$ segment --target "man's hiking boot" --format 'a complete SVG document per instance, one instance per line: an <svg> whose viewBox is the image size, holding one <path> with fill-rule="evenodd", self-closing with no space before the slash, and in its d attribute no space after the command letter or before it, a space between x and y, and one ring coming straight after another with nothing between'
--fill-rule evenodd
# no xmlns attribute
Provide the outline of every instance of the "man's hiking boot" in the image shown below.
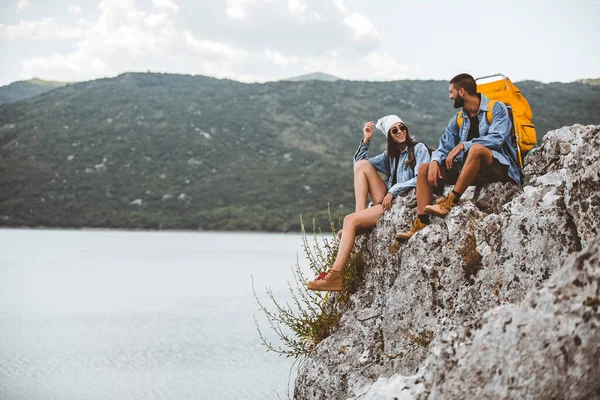
<svg viewBox="0 0 600 400"><path fill-rule="evenodd" d="M427 226L427 225L422 223L418 217L414 222L412 228L407 232L402 232L397 234L395 238L398 241L405 241L409 239L417 232L421 230Z"/></svg>
<svg viewBox="0 0 600 400"><path fill-rule="evenodd" d="M450 211L453 207L457 205L454 201L455 197L454 193L451 192L448 196L441 199L434 205L429 205L424 208L425 213L439 217L445 217Z"/></svg>
<svg viewBox="0 0 600 400"><path fill-rule="evenodd" d="M309 290L322 291L332 291L337 292L343 290L342 276L340 271L330 270L320 274L315 280L307 282L307 286Z"/></svg>

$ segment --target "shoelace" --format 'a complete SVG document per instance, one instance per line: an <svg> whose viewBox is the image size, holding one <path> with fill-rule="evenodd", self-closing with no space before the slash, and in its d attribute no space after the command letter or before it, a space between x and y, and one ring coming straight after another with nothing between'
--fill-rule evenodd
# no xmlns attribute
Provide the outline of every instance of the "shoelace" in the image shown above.
<svg viewBox="0 0 600 400"><path fill-rule="evenodd" d="M438 200L438 202L436 204L441 206L446 204L448 199L448 197L443 197L442 199Z"/></svg>
<svg viewBox="0 0 600 400"><path fill-rule="evenodd" d="M410 232L414 234L415 232L416 234L418 223L418 219L416 219L413 224L412 228L411 228ZM420 223L420 220L419 221Z"/></svg>
<svg viewBox="0 0 600 400"><path fill-rule="evenodd" d="M441 206L445 206L453 204L452 203L452 201L449 196L448 196L439 200L436 204Z"/></svg>
<svg viewBox="0 0 600 400"><path fill-rule="evenodd" d="M325 271L325 272L320 273L316 279L314 280L316 281L324 279L329 273L329 271Z"/></svg>

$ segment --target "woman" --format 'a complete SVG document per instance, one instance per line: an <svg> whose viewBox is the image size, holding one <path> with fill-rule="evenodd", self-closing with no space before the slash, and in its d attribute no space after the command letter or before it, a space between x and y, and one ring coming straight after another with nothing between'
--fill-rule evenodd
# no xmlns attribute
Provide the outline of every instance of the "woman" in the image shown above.
<svg viewBox="0 0 600 400"><path fill-rule="evenodd" d="M316 279L307 283L307 289L325 291L341 291L343 288L341 272L350 254L355 241L356 234L374 227L378 219L383 212L390 210L394 196L416 187L416 176L418 169L421 164L430 162L430 155L428 149L424 144L413 141L409 134L408 128L397 115L389 115L379 119L375 126L387 136L387 150L378 156L371 158L367 157L374 125L373 121L367 122L363 128L364 138L354 156L354 168L355 212L345 217L337 257L332 268L328 271L320 274ZM373 206L367 208L367 195L370 196ZM379 175L378 171L387 175L386 183ZM416 164L408 158L415 157Z"/></svg>

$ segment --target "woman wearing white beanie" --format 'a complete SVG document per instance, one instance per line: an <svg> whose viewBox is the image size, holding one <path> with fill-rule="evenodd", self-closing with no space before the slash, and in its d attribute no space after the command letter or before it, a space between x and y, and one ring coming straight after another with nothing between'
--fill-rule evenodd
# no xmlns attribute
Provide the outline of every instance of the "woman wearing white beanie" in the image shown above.
<svg viewBox="0 0 600 400"><path fill-rule="evenodd" d="M308 289L326 291L341 291L343 288L341 272L351 252L357 233L374 228L381 214L391 208L393 198L397 195L416 187L416 177L418 168L421 164L430 162L430 154L427 146L422 143L416 142L410 137L408 128L397 115L389 115L379 119L376 124L372 121L366 123L363 129L364 138L354 156L354 184L356 205L355 212L345 217L337 257L331 270L321 274L314 280L307 283ZM367 155L374 127L380 129L387 138L387 150L381 154L369 159ZM367 208L367 195L370 196L373 206ZM387 175L386 182L381 178L378 171Z"/></svg>

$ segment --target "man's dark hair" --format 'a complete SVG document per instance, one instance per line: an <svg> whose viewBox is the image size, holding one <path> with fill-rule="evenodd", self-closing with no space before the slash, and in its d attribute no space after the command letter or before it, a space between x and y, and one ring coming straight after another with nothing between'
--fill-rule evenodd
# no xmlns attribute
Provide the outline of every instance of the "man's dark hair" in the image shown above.
<svg viewBox="0 0 600 400"><path fill-rule="evenodd" d="M453 84L457 88L463 88L468 94L472 95L476 95L477 91L477 85L475 80L470 74L463 73L453 77L449 84Z"/></svg>

